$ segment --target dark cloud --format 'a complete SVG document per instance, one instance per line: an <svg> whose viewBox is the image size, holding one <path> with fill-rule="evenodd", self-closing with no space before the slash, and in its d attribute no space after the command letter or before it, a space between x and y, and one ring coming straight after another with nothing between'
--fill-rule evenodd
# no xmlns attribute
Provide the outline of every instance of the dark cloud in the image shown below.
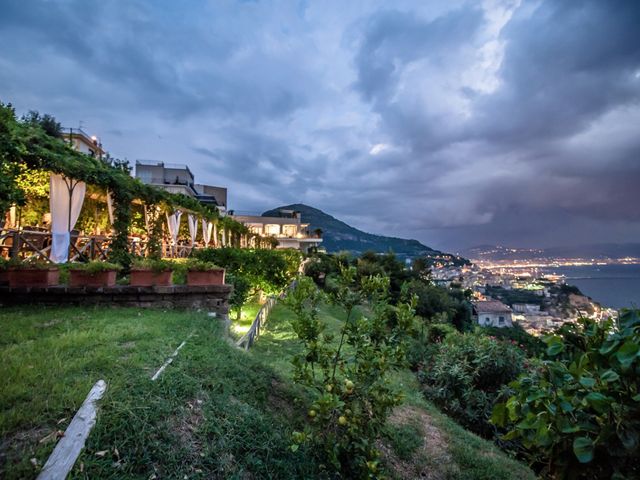
<svg viewBox="0 0 640 480"><path fill-rule="evenodd" d="M287 202L307 202L369 231L413 237L440 248L456 248L482 243L544 245L633 240L640 235L640 135L640 6L637 1L581 2L490 0L483 2L396 1L391 10L387 2L286 3L276 6L260 2L171 2L5 1L0 19L0 89L3 101L12 101L21 112L32 109L53 113L66 125L75 126L79 120L117 156L190 164L199 182L228 185L231 209L261 211Z"/></svg>

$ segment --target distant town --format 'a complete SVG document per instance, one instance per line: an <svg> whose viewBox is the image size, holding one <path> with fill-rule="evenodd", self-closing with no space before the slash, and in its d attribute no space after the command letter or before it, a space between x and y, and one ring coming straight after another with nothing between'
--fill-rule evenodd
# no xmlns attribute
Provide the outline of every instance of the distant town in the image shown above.
<svg viewBox="0 0 640 480"><path fill-rule="evenodd" d="M487 248L480 257L466 263L460 261L458 256L454 262L444 257L433 262L431 274L435 284L445 287L456 287L472 291L474 320L481 326L510 327L515 323L521 325L527 332L538 335L553 330L567 322L573 322L580 317L599 319L618 316L615 309L605 307L583 294L577 287L567 284L564 276L543 272L542 269L551 267L620 264L640 264L640 257L607 258L543 258L540 250L529 250L533 259L494 258L509 253L523 254L526 249L507 249L498 246L492 250Z"/></svg>

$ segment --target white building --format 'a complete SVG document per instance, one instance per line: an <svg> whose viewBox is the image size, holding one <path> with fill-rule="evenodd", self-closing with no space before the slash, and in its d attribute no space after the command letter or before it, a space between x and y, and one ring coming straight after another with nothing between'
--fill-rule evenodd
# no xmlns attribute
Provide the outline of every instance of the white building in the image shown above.
<svg viewBox="0 0 640 480"><path fill-rule="evenodd" d="M512 311L510 307L503 303L497 300L486 300L484 301L478 301L473 304L473 310L474 316L479 326L498 327L513 327L512 316Z"/></svg>
<svg viewBox="0 0 640 480"><path fill-rule="evenodd" d="M249 215L232 215L233 219L245 225L253 233L263 236L270 236L275 238L279 241L277 248L291 248L300 250L306 252L312 247L319 247L323 239L314 232L313 235L309 230L309 225L301 222L301 213L290 210L279 210L279 217L269 217Z"/></svg>

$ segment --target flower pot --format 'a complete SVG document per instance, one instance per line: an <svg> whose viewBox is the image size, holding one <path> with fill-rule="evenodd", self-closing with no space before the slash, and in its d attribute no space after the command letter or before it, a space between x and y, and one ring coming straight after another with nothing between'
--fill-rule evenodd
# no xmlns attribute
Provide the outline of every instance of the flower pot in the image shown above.
<svg viewBox="0 0 640 480"><path fill-rule="evenodd" d="M69 272L69 287L110 287L115 285L116 279L116 270L107 270L99 272L91 273L81 269L71 269Z"/></svg>
<svg viewBox="0 0 640 480"><path fill-rule="evenodd" d="M172 270L160 271L155 271L151 269L132 269L130 275L130 286L168 286L172 285Z"/></svg>
<svg viewBox="0 0 640 480"><path fill-rule="evenodd" d="M45 287L57 285L59 282L59 276L60 272L58 268L54 267L46 267L44 268L10 268L8 271L8 280L10 288L39 287Z"/></svg>
<svg viewBox="0 0 640 480"><path fill-rule="evenodd" d="M214 269L203 271L189 270L187 273L187 285L194 286L224 285L225 276L225 269Z"/></svg>

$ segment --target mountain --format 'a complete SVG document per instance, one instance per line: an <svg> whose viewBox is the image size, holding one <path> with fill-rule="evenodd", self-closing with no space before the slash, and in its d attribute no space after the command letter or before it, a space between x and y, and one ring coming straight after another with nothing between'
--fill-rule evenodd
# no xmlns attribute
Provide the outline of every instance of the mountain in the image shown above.
<svg viewBox="0 0 640 480"><path fill-rule="evenodd" d="M494 261L503 260L507 261L520 260L547 260L580 259L609 260L627 258L640 258L640 243L630 243L618 244L610 243L608 244L595 244L559 247L537 248L516 248L492 245L483 245L471 248L463 252L465 256L477 260Z"/></svg>
<svg viewBox="0 0 640 480"><path fill-rule="evenodd" d="M318 209L302 204L294 204L279 207L265 212L261 216L280 216L280 210L293 210L301 213L302 223L309 223L311 232L318 228L322 229L323 245L328 252L349 251L358 254L366 251L385 252L392 250L398 257L409 258L424 256L433 256L441 253L414 240L410 240L393 237L389 237L372 234L361 231L329 215Z"/></svg>

